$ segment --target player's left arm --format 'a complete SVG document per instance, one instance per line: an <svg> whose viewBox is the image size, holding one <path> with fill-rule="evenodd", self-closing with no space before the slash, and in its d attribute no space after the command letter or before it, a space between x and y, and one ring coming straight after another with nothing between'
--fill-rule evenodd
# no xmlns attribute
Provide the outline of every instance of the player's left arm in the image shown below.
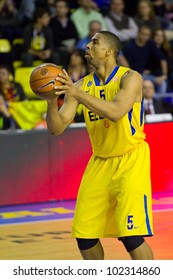
<svg viewBox="0 0 173 280"><path fill-rule="evenodd" d="M101 117L106 118L112 121L117 121L127 114L133 106L135 102L140 102L142 98L142 78L139 73L135 71L130 70L124 74L124 75L121 79L121 87L119 91L115 96L114 101L109 101L94 97L90 95L75 87L66 74L66 76L62 74L58 78L64 85L57 87L57 95L64 93L72 96L94 113Z"/></svg>

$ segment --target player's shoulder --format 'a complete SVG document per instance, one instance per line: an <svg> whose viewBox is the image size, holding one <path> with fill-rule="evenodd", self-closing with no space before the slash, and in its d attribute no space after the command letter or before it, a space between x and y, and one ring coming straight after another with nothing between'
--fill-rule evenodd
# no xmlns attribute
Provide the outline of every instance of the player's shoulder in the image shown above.
<svg viewBox="0 0 173 280"><path fill-rule="evenodd" d="M122 78L123 79L130 78L131 77L135 77L139 79L142 79L142 77L140 73L130 68L126 68L126 70L123 75Z"/></svg>
<svg viewBox="0 0 173 280"><path fill-rule="evenodd" d="M142 77L140 73L136 71L131 69L130 67L129 69L126 70L128 71L124 71L126 72L122 75L121 80L121 86L127 81L133 82L136 83L142 83Z"/></svg>

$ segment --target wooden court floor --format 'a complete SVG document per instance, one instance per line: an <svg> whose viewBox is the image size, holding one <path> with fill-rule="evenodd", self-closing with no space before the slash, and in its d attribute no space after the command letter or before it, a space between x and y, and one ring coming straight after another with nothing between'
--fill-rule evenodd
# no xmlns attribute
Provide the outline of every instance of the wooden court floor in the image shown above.
<svg viewBox="0 0 173 280"><path fill-rule="evenodd" d="M67 220L60 220L39 222L5 225L0 226L0 260L82 260L77 247L75 239L71 238L71 229L72 219ZM154 212L154 226L155 236L147 238L147 241L153 249L156 260L173 260L173 209L160 212ZM111 238L112 239L105 238L107 239L101 239L105 252L105 260L126 260L130 259L122 244L118 240Z"/></svg>

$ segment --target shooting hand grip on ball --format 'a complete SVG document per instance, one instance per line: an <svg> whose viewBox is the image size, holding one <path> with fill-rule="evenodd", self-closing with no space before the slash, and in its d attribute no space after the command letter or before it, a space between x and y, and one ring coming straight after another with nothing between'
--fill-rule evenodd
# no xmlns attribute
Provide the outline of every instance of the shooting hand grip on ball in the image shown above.
<svg viewBox="0 0 173 280"><path fill-rule="evenodd" d="M54 88L55 86L59 86L63 84L61 82L56 80L56 77L63 71L54 64L48 63L44 63L35 68L32 72L30 76L30 86L33 91L39 98L49 100L54 99L56 98L55 94L56 90Z"/></svg>

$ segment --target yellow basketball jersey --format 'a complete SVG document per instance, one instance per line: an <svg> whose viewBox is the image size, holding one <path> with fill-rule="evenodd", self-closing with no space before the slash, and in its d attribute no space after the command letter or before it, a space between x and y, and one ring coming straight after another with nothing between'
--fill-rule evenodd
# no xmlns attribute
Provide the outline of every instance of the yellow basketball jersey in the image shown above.
<svg viewBox="0 0 173 280"><path fill-rule="evenodd" d="M144 117L143 102L139 102L134 104L133 108L121 119L116 122L113 122L109 120L96 115L85 107L83 107L84 116L87 128L91 142L94 155L105 158L111 157L120 156L139 145L143 142L145 138L145 134L143 131L144 121ZM100 85L99 81L94 72L85 77L83 82L82 89L85 92L97 98L102 98L109 101L113 101L115 96L120 89L120 85L121 77L130 69L120 66L116 66L104 85Z"/></svg>

